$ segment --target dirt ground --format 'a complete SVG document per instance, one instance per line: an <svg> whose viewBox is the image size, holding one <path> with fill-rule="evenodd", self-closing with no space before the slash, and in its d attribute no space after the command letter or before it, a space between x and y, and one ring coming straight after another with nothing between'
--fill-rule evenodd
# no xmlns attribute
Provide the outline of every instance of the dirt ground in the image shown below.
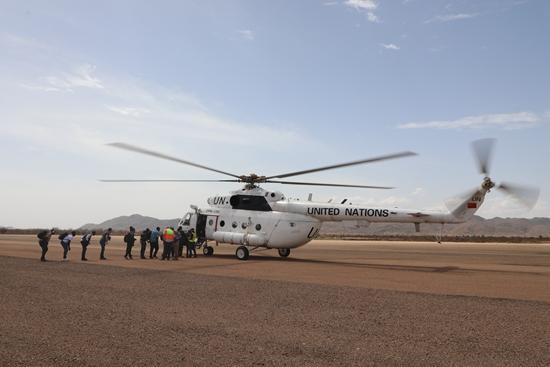
<svg viewBox="0 0 550 367"><path fill-rule="evenodd" d="M97 244L90 247L86 264L80 261L80 243L73 243L70 262L61 262L61 246L52 240L46 264L38 261L40 250L33 236L0 235L0 366L75 365L99 366L108 365L140 366L183 365L212 366L261 365L285 366L444 365L534 365L550 365L550 245L506 244L438 244L423 243L317 241L293 251L289 259L281 259L273 250L254 253L248 261L240 261L234 258L235 247L224 245L215 248L215 256L175 261L137 260L139 248L134 246L134 260L124 260L121 239L117 237L107 249L108 260L100 263Z"/></svg>

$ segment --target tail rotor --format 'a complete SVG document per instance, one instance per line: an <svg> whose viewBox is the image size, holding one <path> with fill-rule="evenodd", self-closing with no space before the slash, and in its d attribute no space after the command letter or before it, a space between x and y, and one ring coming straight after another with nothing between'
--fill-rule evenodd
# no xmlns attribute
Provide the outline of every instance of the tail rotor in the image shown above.
<svg viewBox="0 0 550 367"><path fill-rule="evenodd" d="M497 185L490 177L490 170L496 139L488 138L490 139L482 139L472 142L472 148L479 172L485 176L480 187L473 189L466 194L460 197L460 203L456 206L456 200L448 202L449 210L456 216L465 216L469 210L471 216L477 210L483 201L484 195L489 192L495 187L499 190L515 199L529 210L535 206L541 191L536 187L510 183L508 182L503 182ZM475 209L473 211L467 209Z"/></svg>

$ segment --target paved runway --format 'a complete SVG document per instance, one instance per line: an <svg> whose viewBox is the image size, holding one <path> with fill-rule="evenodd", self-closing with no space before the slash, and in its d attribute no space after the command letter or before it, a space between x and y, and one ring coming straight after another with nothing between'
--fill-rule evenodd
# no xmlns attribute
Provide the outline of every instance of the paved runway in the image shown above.
<svg viewBox="0 0 550 367"><path fill-rule="evenodd" d="M279 258L275 250L261 250L254 252L248 261L239 261L234 256L235 246L223 245L216 247L214 257L206 257L201 254L195 259L183 259L179 261L139 260L139 244L133 248L134 260L128 261L123 258L124 251L121 237L115 237L107 250L108 261L98 262L97 236L88 250L89 265L107 265L223 276L357 287L454 295L471 295L487 297L545 301L550 303L550 244L496 244L450 243L444 244L413 242L347 241L318 240L293 251L288 259ZM0 235L0 256L12 256L38 259L40 252L34 236ZM57 240L51 240L48 260L59 261L61 257L61 247ZM81 245L75 240L72 246L70 262L80 262Z"/></svg>

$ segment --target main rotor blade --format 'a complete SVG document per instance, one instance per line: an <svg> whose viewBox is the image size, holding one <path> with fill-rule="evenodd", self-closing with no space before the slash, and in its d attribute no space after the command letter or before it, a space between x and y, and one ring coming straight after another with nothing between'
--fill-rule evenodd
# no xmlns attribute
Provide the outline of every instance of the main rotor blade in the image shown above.
<svg viewBox="0 0 550 367"><path fill-rule="evenodd" d="M311 169L282 174L268 177L265 179L278 178L283 178L300 175L316 172L334 169L356 165L364 164L393 159L417 155L416 153L408 151L402 152L361 160L338 164L334 165Z"/></svg>
<svg viewBox="0 0 550 367"><path fill-rule="evenodd" d="M540 192L538 188L530 186L519 185L510 183L502 182L497 188L516 198L519 202L529 209L533 208L538 200Z"/></svg>
<svg viewBox="0 0 550 367"><path fill-rule="evenodd" d="M216 169L199 164L184 160L161 153L153 151L139 147L124 143L116 142L107 144L107 145L126 150L143 154L152 156L163 159L169 160L203 169L215 172L237 178L240 176L230 173L226 172Z"/></svg>
<svg viewBox="0 0 550 367"><path fill-rule="evenodd" d="M491 159L496 139L489 138L487 139L482 139L472 142L472 148L474 152L477 162L479 170L483 175L488 176L489 174Z"/></svg>
<svg viewBox="0 0 550 367"><path fill-rule="evenodd" d="M99 182L118 183L122 183L126 182L135 183L147 183L162 182L160 183L167 182L240 182L240 180L191 180L169 179L116 179L100 179Z"/></svg>
<svg viewBox="0 0 550 367"><path fill-rule="evenodd" d="M337 184L326 183L306 182L297 182L285 181L271 180L267 180L266 183L275 183L293 185L301 185L318 186L341 187L359 188L378 189L394 189L394 187L373 186L359 185Z"/></svg>

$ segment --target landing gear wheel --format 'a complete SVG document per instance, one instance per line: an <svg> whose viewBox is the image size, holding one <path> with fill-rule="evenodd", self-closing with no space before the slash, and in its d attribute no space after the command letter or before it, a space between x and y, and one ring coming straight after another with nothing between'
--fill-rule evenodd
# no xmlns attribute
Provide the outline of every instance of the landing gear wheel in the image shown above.
<svg viewBox="0 0 550 367"><path fill-rule="evenodd" d="M279 248L278 250L279 256L286 258L287 257L290 255L290 249L288 248Z"/></svg>
<svg viewBox="0 0 550 367"><path fill-rule="evenodd" d="M240 260L247 260L249 256L249 251L247 247L243 246L239 246L236 251L236 257Z"/></svg>
<svg viewBox="0 0 550 367"><path fill-rule="evenodd" d="M214 252L214 248L210 246L207 246L203 247L203 254L206 256L212 256Z"/></svg>

